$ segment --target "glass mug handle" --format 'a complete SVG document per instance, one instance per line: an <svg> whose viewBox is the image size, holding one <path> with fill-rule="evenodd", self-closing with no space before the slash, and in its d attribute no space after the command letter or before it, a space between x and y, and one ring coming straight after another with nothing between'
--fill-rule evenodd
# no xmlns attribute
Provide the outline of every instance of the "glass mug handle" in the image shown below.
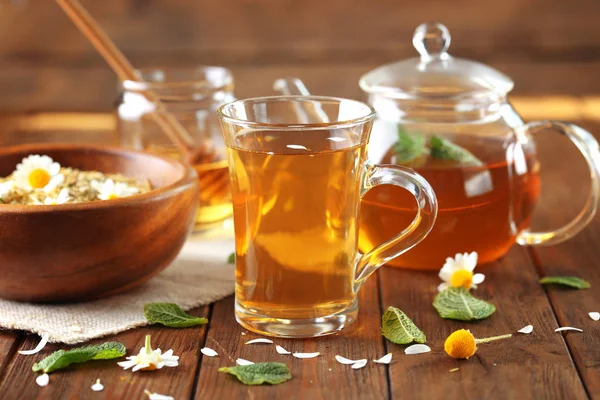
<svg viewBox="0 0 600 400"><path fill-rule="evenodd" d="M582 154L588 166L591 180L591 190L585 205L576 217L566 225L554 231L540 232L530 232L527 228L518 234L516 240L521 245L552 245L560 243L572 237L581 231L593 218L597 210L600 197L600 156L599 145L591 133L576 125L568 123L555 121L539 121L526 124L522 128L526 133L535 134L541 130L550 128L556 130L565 135L572 141Z"/></svg>
<svg viewBox="0 0 600 400"><path fill-rule="evenodd" d="M416 216L410 225L393 238L377 246L365 254L358 257L355 264L354 292L357 292L368 277L384 263L404 253L419 243L429 234L436 220L438 208L436 196L430 184L420 175L410 169L402 167L389 165L378 165L366 164L361 185L361 199L371 189L377 186L391 184L402 188L410 192L415 198L418 207Z"/></svg>

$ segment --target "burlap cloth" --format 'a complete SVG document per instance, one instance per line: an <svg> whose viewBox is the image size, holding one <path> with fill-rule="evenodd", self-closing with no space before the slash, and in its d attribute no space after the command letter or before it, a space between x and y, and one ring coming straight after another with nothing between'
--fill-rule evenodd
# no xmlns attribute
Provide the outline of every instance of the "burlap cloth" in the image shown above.
<svg viewBox="0 0 600 400"><path fill-rule="evenodd" d="M234 289L234 266L227 263L227 258L234 249L234 241L230 234L223 233L216 237L196 236L190 237L176 260L163 272L140 287L123 294L90 302L58 305L43 305L0 300L0 327L29 331L41 335L47 333L51 342L74 343L84 342L90 339L116 333L147 324L143 311L144 304L152 302L170 302L178 304L185 310L219 300L233 293Z"/></svg>

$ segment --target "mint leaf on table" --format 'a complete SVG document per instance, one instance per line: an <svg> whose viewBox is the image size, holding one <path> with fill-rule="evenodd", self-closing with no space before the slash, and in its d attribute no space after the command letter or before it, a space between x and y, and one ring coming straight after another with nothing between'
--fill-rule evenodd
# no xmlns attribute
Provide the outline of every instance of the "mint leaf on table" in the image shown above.
<svg viewBox="0 0 600 400"><path fill-rule="evenodd" d="M398 344L406 344L414 342L421 343L421 344L426 342L426 336L413 322L409 317L397 308L389 306L382 317L382 325L381 329L383 336L392 342Z"/></svg>
<svg viewBox="0 0 600 400"><path fill-rule="evenodd" d="M442 318L465 321L485 319L492 315L496 309L494 305L477 298L472 295L468 290L463 287L450 287L437 294L434 300L433 305L437 310L439 314Z"/></svg>
<svg viewBox="0 0 600 400"><path fill-rule="evenodd" d="M236 256L235 252L234 252L230 254L227 261L229 265L230 264L235 264L235 256Z"/></svg>
<svg viewBox="0 0 600 400"><path fill-rule="evenodd" d="M446 139L444 139L438 136L432 136L430 140L431 156L434 158L446 160L456 161L462 164L476 166L480 166L484 164L481 161L466 149Z"/></svg>
<svg viewBox="0 0 600 400"><path fill-rule="evenodd" d="M590 283L581 278L573 276L550 276L542 278L539 282L542 284L554 284L566 286L579 289L587 289L591 287Z"/></svg>
<svg viewBox="0 0 600 400"><path fill-rule="evenodd" d="M409 134L404 127L400 126L398 128L398 139L394 147L397 164L409 164L414 161L419 157L428 154L428 150L425 144L425 136L418 134Z"/></svg>
<svg viewBox="0 0 600 400"><path fill-rule="evenodd" d="M144 305L144 312L146 319L150 322L164 325L168 327L181 328L189 327L208 323L207 318L195 317L190 315L183 311L177 304L171 303L151 303Z"/></svg>
<svg viewBox="0 0 600 400"><path fill-rule="evenodd" d="M291 374L286 364L274 362L267 362L249 365L219 368L219 372L228 373L237 377L238 380L247 385L258 385L266 383L271 384L280 384L292 378Z"/></svg>
<svg viewBox="0 0 600 400"><path fill-rule="evenodd" d="M86 362L92 360L104 360L118 358L125 356L126 352L125 346L119 342L107 342L99 345L94 345L66 350L59 350L51 354L39 362L34 364L32 368L34 372L41 372L48 373L66 367L72 364Z"/></svg>

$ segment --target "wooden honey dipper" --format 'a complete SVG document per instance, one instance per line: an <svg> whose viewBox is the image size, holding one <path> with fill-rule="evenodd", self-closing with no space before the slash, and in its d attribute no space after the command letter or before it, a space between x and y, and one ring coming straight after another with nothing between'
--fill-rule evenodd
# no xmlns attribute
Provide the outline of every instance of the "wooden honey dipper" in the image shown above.
<svg viewBox="0 0 600 400"><path fill-rule="evenodd" d="M57 3L108 64L121 81L129 80L143 81L137 71L100 26L81 4L78 0L56 0ZM152 113L152 117L184 157L182 158L191 164L195 164L209 160L217 160L216 154L207 153L207 149L196 147L192 138L187 131L181 124L166 108L155 93L150 90L145 90L141 93L156 106L156 111Z"/></svg>

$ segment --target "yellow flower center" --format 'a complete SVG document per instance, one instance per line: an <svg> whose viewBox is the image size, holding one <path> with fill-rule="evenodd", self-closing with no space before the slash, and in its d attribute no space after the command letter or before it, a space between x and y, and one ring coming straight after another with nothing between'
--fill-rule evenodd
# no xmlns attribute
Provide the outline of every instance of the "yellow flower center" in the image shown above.
<svg viewBox="0 0 600 400"><path fill-rule="evenodd" d="M444 349L449 356L459 359L465 359L474 355L476 351L476 342L474 336L467 330L462 329L454 332L447 338L444 344Z"/></svg>
<svg viewBox="0 0 600 400"><path fill-rule="evenodd" d="M36 169L31 171L28 177L28 182L30 186L34 189L38 189L43 188L50 182L50 174L46 170L42 169Z"/></svg>
<svg viewBox="0 0 600 400"><path fill-rule="evenodd" d="M472 272L462 269L453 273L450 280L451 287L463 287L467 289L470 289L472 285L473 276Z"/></svg>
<svg viewBox="0 0 600 400"><path fill-rule="evenodd" d="M111 200L112 199L117 199L120 197L116 195L117 194L112 193L108 195L107 198L107 199Z"/></svg>

